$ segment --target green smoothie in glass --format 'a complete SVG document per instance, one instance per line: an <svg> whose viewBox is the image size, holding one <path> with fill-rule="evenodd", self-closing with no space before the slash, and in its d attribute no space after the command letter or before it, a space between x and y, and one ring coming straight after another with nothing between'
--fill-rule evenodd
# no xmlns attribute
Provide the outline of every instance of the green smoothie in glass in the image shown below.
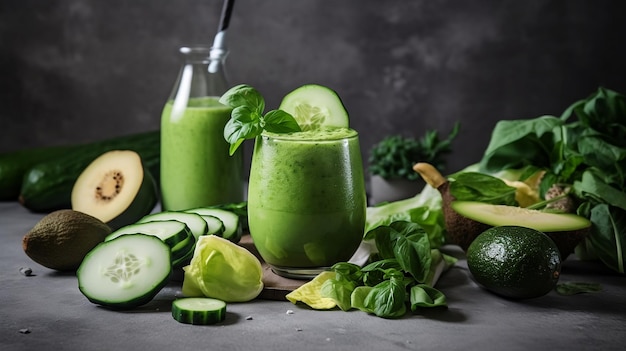
<svg viewBox="0 0 626 351"><path fill-rule="evenodd" d="M256 138L251 167L248 195L248 216L250 232L256 247L263 258L277 274L287 276L312 275L341 261L348 261L361 243L365 225L366 198L362 162L357 131L347 128L325 128L317 130L279 134L265 132Z"/></svg>
<svg viewBox="0 0 626 351"><path fill-rule="evenodd" d="M198 207L243 201L243 165L241 151L229 157L229 145L223 138L224 126L230 118L231 108L219 103L217 97L202 97L200 98L190 98L185 105L178 106L172 99L165 104L161 120L161 188L162 206L164 210L181 210Z"/></svg>

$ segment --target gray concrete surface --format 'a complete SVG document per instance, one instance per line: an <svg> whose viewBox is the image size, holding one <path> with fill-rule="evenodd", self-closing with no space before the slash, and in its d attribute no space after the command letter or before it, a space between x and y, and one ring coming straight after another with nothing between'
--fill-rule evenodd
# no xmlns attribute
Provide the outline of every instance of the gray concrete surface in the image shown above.
<svg viewBox="0 0 626 351"><path fill-rule="evenodd" d="M441 277L437 286L448 297L449 309L424 310L397 320L386 320L357 311L316 311L285 301L256 300L248 303L229 304L227 318L223 323L211 326L194 326L177 323L170 315L171 300L180 295L180 283L172 282L150 303L132 311L123 312L107 310L92 304L78 291L75 274L59 274L33 262L22 252L21 238L43 215L30 213L12 201L0 204L0 350L153 350L466 350L623 350L626 339L626 291L625 278L609 271L599 264L579 261L571 257L564 264L561 281L598 282L604 287L601 292L562 297L554 292L543 297L525 301L510 301L493 295L480 288L472 281L462 255L458 249L445 247L446 251L461 259L456 266ZM34 275L29 277L20 274L19 267L32 267Z"/></svg>

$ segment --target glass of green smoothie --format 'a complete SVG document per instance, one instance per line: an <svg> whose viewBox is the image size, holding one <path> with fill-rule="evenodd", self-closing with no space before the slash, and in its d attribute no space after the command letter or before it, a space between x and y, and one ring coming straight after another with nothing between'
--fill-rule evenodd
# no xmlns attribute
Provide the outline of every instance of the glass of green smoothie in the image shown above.
<svg viewBox="0 0 626 351"><path fill-rule="evenodd" d="M360 151L358 133L351 128L323 128L282 134L264 132L256 137L251 165L248 195L248 215L250 234L259 253L276 274L286 277L308 279L338 262L349 260L360 244L363 236L366 208L366 198L362 160Z"/></svg>

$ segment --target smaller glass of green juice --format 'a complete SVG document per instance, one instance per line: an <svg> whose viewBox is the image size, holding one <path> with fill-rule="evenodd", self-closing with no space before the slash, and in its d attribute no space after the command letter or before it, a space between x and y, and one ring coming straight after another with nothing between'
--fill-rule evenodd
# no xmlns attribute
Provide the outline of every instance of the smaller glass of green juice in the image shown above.
<svg viewBox="0 0 626 351"><path fill-rule="evenodd" d="M357 249L363 237L366 207L366 197L362 162L357 131L347 128L335 128L282 134L264 133L256 138L251 165L248 195L248 215L250 234L259 253L276 274L287 277L308 279L338 262L348 261Z"/></svg>

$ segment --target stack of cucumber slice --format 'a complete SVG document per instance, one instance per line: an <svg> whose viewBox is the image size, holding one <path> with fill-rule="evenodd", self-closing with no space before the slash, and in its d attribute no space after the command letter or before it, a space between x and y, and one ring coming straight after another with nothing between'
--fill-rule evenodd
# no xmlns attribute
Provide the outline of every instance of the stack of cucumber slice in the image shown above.
<svg viewBox="0 0 626 351"><path fill-rule="evenodd" d="M192 209L185 211L165 211L147 215L134 224L127 225L114 231L105 238L104 242L98 245L87 254L77 272L79 290L93 303L118 309L131 309L149 302L169 281L173 270L187 265L193 256L198 238L203 235L218 235L236 243L240 240L243 232L239 215L227 210L210 207Z"/></svg>

